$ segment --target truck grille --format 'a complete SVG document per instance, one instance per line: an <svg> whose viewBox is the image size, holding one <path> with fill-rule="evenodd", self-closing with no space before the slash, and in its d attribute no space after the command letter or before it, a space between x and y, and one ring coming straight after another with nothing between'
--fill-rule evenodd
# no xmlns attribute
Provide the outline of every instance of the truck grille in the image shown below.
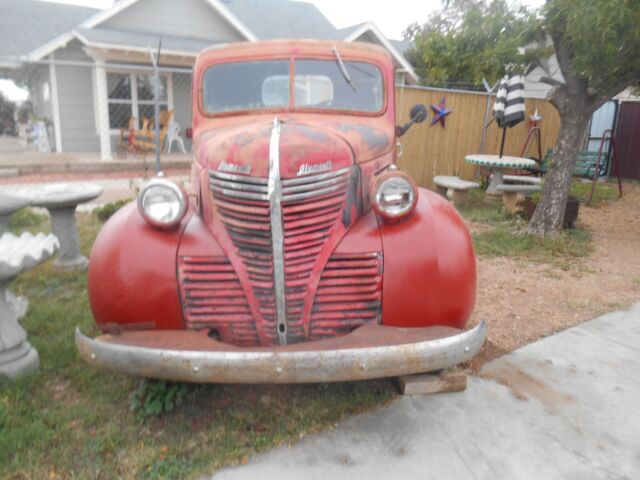
<svg viewBox="0 0 640 480"><path fill-rule="evenodd" d="M241 346L256 346L260 344L253 315L237 275L226 257L204 256L181 256L178 261L178 271L181 290L181 298L187 328L198 330L208 329L214 330L222 341ZM382 286L382 254L378 252L365 253L333 254L325 266L320 279L311 314L309 340L315 340L343 335L364 324L380 322ZM276 334L272 333L275 343Z"/></svg>
<svg viewBox="0 0 640 480"><path fill-rule="evenodd" d="M310 339L314 340L324 338L333 337L348 333L354 329L367 323L381 323L382 270L383 266L382 254L378 252L366 253L332 254L322 273L314 301L310 324Z"/></svg>
<svg viewBox="0 0 640 480"><path fill-rule="evenodd" d="M303 318L304 305L313 271L318 268L318 256L330 235L334 225L341 220L351 177L351 167L332 172L280 180L283 241L283 251L285 282L285 304L288 342L295 342L307 339L309 335L320 337L330 335L329 331L338 332L351 329L357 322L353 319L345 320L344 329L337 324L337 314L328 313L330 309L347 308L334 300L326 307L322 301L314 306L314 315L323 326L313 332L309 329L305 332L305 324L311 320ZM278 344L276 301L274 283L274 250L272 238L272 223L267 179L209 171L210 187L219 218L243 262L254 294L259 304L259 313L264 332L272 344ZM338 272L339 258L325 266ZM373 306L376 299L369 301L370 295L362 301L370 303L362 312ZM321 277L320 282L335 282ZM366 318L373 318L371 311ZM379 297L376 306L379 310Z"/></svg>
<svg viewBox="0 0 640 480"><path fill-rule="evenodd" d="M226 257L188 256L181 256L178 261L178 272L184 316L188 328L197 330L211 328L217 331L222 341L242 346L253 346L259 344L255 323L246 296L235 271Z"/></svg>

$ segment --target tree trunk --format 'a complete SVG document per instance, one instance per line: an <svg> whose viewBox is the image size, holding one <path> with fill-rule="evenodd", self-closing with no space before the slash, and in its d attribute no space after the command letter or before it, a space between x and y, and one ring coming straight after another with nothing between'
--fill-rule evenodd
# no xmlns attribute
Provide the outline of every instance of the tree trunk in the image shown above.
<svg viewBox="0 0 640 480"><path fill-rule="evenodd" d="M577 157L592 110L583 100L565 94L555 103L559 108L561 120L561 126L553 159L545 177L543 192L527 229L527 233L542 237L554 236L562 232L564 214L569 190Z"/></svg>

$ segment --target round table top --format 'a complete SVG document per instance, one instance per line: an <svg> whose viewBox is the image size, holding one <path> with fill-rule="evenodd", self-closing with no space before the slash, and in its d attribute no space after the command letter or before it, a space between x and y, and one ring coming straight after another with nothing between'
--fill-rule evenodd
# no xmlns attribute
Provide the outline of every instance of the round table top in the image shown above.
<svg viewBox="0 0 640 480"><path fill-rule="evenodd" d="M507 156L503 155L500 159L499 155L479 154L470 154L465 156L465 161L473 164L490 167L509 168L527 168L536 166L535 160L521 157Z"/></svg>
<svg viewBox="0 0 640 480"><path fill-rule="evenodd" d="M69 182L67 183L53 183L20 187L13 187L7 189L8 193L13 193L21 197L28 199L31 206L49 208L55 208L70 207L93 200L102 194L103 190L101 186L93 183L83 182Z"/></svg>

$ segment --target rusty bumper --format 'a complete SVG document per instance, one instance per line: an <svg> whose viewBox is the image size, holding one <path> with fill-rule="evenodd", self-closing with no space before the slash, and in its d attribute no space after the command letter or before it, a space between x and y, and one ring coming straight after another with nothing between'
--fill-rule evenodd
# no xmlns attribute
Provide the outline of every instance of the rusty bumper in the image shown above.
<svg viewBox="0 0 640 480"><path fill-rule="evenodd" d="M119 335L103 335L95 339L89 338L76 329L75 340L81 356L89 363L105 369L139 376L189 382L210 383L303 383L362 380L420 373L446 368L471 359L480 349L486 336L486 324L482 322L474 328L464 332L447 327L403 328L380 326L364 326L343 337L279 347L242 348L218 342L200 333L191 331L166 331L126 332Z"/></svg>

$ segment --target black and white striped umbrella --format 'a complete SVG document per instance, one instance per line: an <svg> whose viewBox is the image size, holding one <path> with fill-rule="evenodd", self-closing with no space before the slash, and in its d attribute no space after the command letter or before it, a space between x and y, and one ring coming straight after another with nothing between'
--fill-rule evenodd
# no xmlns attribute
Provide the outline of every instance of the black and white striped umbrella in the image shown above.
<svg viewBox="0 0 640 480"><path fill-rule="evenodd" d="M493 113L500 128L510 128L524 120L525 118L524 79L521 75L512 75L514 76L505 75L501 81L493 108Z"/></svg>
<svg viewBox="0 0 640 480"><path fill-rule="evenodd" d="M506 129L516 125L525 119L524 78L520 75L505 75L500 83L493 109L493 113L498 125L503 131L499 157L502 158L504 148L506 133Z"/></svg>

